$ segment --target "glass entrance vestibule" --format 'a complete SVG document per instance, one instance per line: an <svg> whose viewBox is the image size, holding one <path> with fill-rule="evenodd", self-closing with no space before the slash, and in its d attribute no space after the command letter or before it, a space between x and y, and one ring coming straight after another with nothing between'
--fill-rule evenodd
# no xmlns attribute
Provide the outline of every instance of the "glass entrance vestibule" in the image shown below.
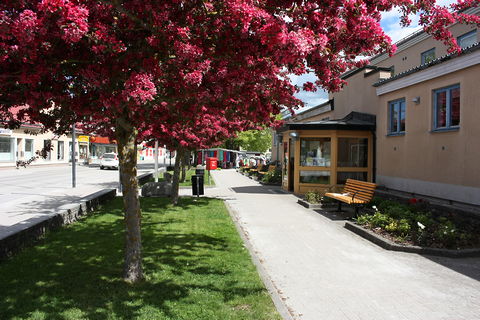
<svg viewBox="0 0 480 320"><path fill-rule="evenodd" d="M311 130L303 128L295 130L288 130L283 132L283 149L286 155L283 159L288 157L289 163L282 161L283 170L282 185L284 189L300 194L315 190L321 192L338 190L345 183L348 178L365 181L373 181L373 134L371 130L323 130L319 129Z"/></svg>

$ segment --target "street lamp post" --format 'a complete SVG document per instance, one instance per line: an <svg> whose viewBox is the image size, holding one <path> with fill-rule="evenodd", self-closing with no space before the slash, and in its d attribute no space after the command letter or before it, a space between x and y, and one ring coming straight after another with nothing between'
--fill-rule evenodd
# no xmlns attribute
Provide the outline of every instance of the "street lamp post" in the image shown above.
<svg viewBox="0 0 480 320"><path fill-rule="evenodd" d="M71 151L72 159L72 188L76 188L76 168L75 149L76 132L75 129L75 122L72 126L72 147Z"/></svg>
<svg viewBox="0 0 480 320"><path fill-rule="evenodd" d="M158 140L155 140L155 147L154 151L155 163L155 178L154 176L155 182L158 182Z"/></svg>

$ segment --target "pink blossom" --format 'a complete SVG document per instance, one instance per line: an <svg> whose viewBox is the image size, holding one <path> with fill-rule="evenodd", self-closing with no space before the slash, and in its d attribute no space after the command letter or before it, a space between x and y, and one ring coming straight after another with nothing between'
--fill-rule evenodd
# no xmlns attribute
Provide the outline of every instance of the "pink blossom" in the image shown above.
<svg viewBox="0 0 480 320"><path fill-rule="evenodd" d="M157 93L157 90L152 80L152 75L145 73L139 73L133 72L130 76L130 78L126 81L125 86L123 93L127 100L133 99L134 102L141 105L146 103L146 102L154 100Z"/></svg>

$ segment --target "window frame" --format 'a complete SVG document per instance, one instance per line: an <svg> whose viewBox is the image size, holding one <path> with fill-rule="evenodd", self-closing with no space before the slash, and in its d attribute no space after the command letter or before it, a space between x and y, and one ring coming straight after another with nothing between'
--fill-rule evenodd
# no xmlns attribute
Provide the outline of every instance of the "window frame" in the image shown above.
<svg viewBox="0 0 480 320"><path fill-rule="evenodd" d="M393 100L388 102L388 130L387 135L391 136L404 135L406 131L406 99L404 98L398 98L400 99ZM394 120L393 117L394 111L393 109L396 104L398 104L399 108L397 123L397 130L393 132L393 124ZM403 102L405 119L405 130L401 130L401 102Z"/></svg>
<svg viewBox="0 0 480 320"><path fill-rule="evenodd" d="M304 137L300 138L300 144L299 142L300 152L300 156L299 161L300 167L305 168L331 168L332 164L332 137L328 136L320 137ZM312 165L305 165L302 160L303 150L302 142L306 141L305 142L309 141L328 142L329 144L329 156L328 160L323 160L325 161L324 165L318 165L320 164ZM324 159L328 159L326 158L321 158Z"/></svg>
<svg viewBox="0 0 480 320"><path fill-rule="evenodd" d="M460 127L460 118L458 125L451 125L451 91L454 89L460 89L460 84L457 84L449 86L433 90L433 131L458 130ZM437 109L437 94L442 92L446 92L446 113L445 126L441 127L438 126ZM459 98L461 99L461 90ZM461 108L461 102L460 105Z"/></svg>
<svg viewBox="0 0 480 320"><path fill-rule="evenodd" d="M436 48L434 47L421 53L421 65L428 63L436 59L436 54L435 50ZM428 54L432 53L433 51L433 59L430 61L426 62L425 59Z"/></svg>
<svg viewBox="0 0 480 320"><path fill-rule="evenodd" d="M469 46L466 46L464 47L460 45L460 42L466 38L467 38L472 35L475 35L476 37L477 29L474 29L457 37L456 40L458 45L463 49ZM478 41L478 40L474 42L475 43L479 42Z"/></svg>
<svg viewBox="0 0 480 320"><path fill-rule="evenodd" d="M57 160L64 160L65 154L65 142L63 141L57 141ZM63 147L60 147L61 146Z"/></svg>

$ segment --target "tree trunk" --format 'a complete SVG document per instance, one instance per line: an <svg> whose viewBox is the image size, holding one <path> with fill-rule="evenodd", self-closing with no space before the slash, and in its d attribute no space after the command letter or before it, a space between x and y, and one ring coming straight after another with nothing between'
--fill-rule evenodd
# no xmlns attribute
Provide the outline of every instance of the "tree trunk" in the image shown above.
<svg viewBox="0 0 480 320"><path fill-rule="evenodd" d="M185 182L186 176L187 165L189 164L189 152L185 151L183 156L182 158L181 165L181 169L180 182ZM187 159L188 156L188 161Z"/></svg>
<svg viewBox="0 0 480 320"><path fill-rule="evenodd" d="M124 279L129 282L134 283L143 279L142 261L141 248L142 250L141 237L141 213L138 193L137 170L137 154L136 139L138 132L127 119L119 118L116 123L116 134L119 153L119 166L123 195L124 213L126 230L124 272Z"/></svg>
<svg viewBox="0 0 480 320"><path fill-rule="evenodd" d="M191 168L191 162L190 160L192 152L191 151L187 151L185 154L185 158L184 156L185 161L185 165L187 168L187 170L190 170Z"/></svg>
<svg viewBox="0 0 480 320"><path fill-rule="evenodd" d="M177 205L179 196L179 187L180 169L183 157L185 151L183 148L179 147L176 151L176 157L173 176L172 183L172 203L173 205Z"/></svg>

